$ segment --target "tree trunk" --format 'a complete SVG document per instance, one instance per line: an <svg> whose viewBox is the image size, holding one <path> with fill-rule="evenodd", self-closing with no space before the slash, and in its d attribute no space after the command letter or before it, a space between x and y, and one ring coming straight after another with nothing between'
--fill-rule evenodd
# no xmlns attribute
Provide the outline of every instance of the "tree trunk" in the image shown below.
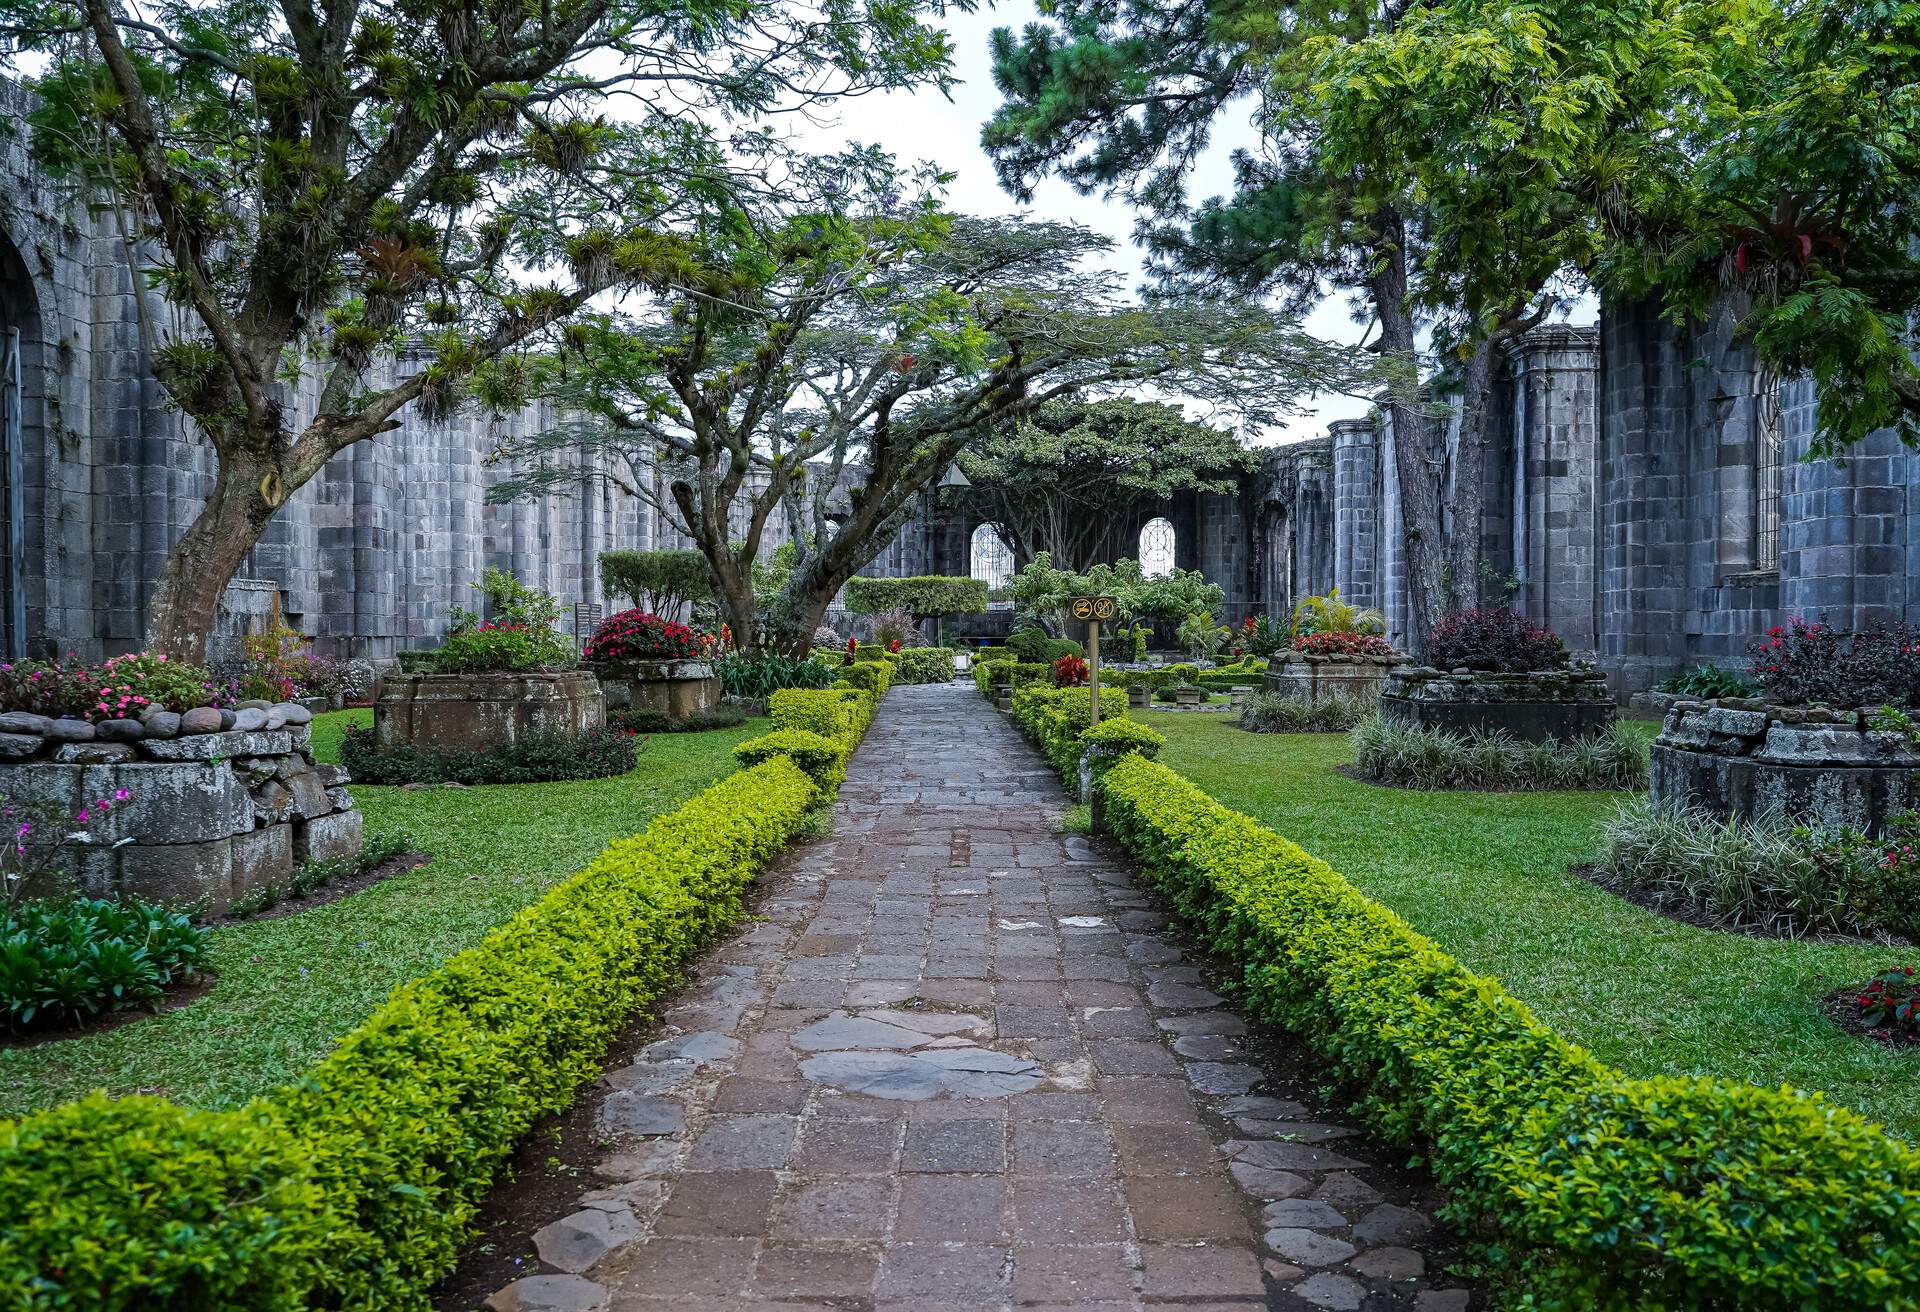
<svg viewBox="0 0 1920 1312"><path fill-rule="evenodd" d="M1487 436L1486 423L1491 395L1493 362L1503 336L1477 342L1466 367L1460 397L1460 416L1450 496L1453 529L1448 545L1446 589L1448 609L1468 609L1480 603L1480 529L1484 505L1484 478Z"/></svg>
<svg viewBox="0 0 1920 1312"><path fill-rule="evenodd" d="M262 495L262 480L275 471L271 464L243 455L220 458L216 484L204 506L171 550L150 604L148 648L173 660L205 663L221 596L274 512Z"/></svg>
<svg viewBox="0 0 1920 1312"><path fill-rule="evenodd" d="M1404 374L1389 385L1387 406L1391 417L1400 496L1409 600L1409 645L1416 656L1423 653L1428 633L1445 607L1444 554L1441 509L1441 486L1443 427L1434 421L1420 385L1415 324L1407 302L1407 278L1404 230L1397 215L1388 210L1382 221L1379 245L1380 268L1372 280L1372 295L1382 328L1381 349L1386 359L1402 363Z"/></svg>

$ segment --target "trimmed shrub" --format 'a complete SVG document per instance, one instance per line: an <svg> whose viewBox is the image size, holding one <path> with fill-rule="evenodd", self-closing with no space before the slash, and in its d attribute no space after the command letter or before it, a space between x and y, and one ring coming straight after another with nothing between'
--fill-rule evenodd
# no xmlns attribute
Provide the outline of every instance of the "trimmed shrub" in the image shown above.
<svg viewBox="0 0 1920 1312"><path fill-rule="evenodd" d="M1293 694L1257 692L1248 697L1237 720L1243 729L1258 733L1301 733L1342 732L1350 730L1363 719L1375 712L1374 700L1338 691L1330 691L1313 699Z"/></svg>
<svg viewBox="0 0 1920 1312"><path fill-rule="evenodd" d="M892 681L897 684L912 685L950 683L955 676L954 655L951 649L941 647L906 648L894 654L894 672Z"/></svg>
<svg viewBox="0 0 1920 1312"><path fill-rule="evenodd" d="M646 735L656 733L700 732L736 727L750 718L746 710L733 706L720 706L712 709L694 712L685 717L676 718L656 709L641 707L614 708L606 713L606 725L609 730L632 735Z"/></svg>
<svg viewBox="0 0 1920 1312"><path fill-rule="evenodd" d="M876 701L882 698L891 685L893 673L893 663L883 658L857 660L853 664L841 666L837 673L837 683L861 689Z"/></svg>
<svg viewBox="0 0 1920 1312"><path fill-rule="evenodd" d="M1096 782L1120 759L1129 754L1137 754L1149 760L1155 759L1166 743L1165 737L1156 731L1129 719L1103 716L1100 723L1082 732L1080 739L1082 747L1096 749L1092 764L1093 775Z"/></svg>
<svg viewBox="0 0 1920 1312"><path fill-rule="evenodd" d="M1490 1248L1539 1307L1598 1309L1756 1309L1765 1312L1883 1312L1920 1306L1920 1152L1818 1096L1694 1077L1630 1078L1556 1036L1493 978L1474 974L1321 862L1250 818L1230 811L1165 766L1130 756L1107 773L1102 785L1107 824L1217 953L1234 963L1253 1012L1311 1041L1344 1085L1362 1092L1362 1112L1380 1133L1418 1146L1451 1196L1446 1215L1467 1231L1491 1234Z"/></svg>
<svg viewBox="0 0 1920 1312"><path fill-rule="evenodd" d="M850 749L847 740L796 728L778 728L768 734L739 743L733 748L733 755L746 769L780 756L788 757L813 780L820 800L829 801L844 778Z"/></svg>
<svg viewBox="0 0 1920 1312"><path fill-rule="evenodd" d="M863 734L871 712L871 697L862 690L837 688L825 690L788 689L775 693L770 702L770 714L775 728L804 730L837 741L854 742Z"/></svg>
<svg viewBox="0 0 1920 1312"><path fill-rule="evenodd" d="M607 594L627 598L635 608L646 612L677 611L681 605L713 599L710 570L702 553L695 548L645 550L618 549L600 552L598 559L601 581Z"/></svg>
<svg viewBox="0 0 1920 1312"><path fill-rule="evenodd" d="M844 595L848 609L854 613L871 614L897 609L907 611L914 621L943 615L981 613L988 610L988 589L984 580L955 576L928 576L904 578L880 578L857 576L846 580Z"/></svg>
<svg viewBox="0 0 1920 1312"><path fill-rule="evenodd" d="M609 728L573 734L560 730L529 730L513 742L486 752L404 745L383 749L376 745L372 729L349 729L341 743L341 761L357 784L453 783L473 785L553 782L602 778L628 773L637 763L635 739L626 732Z"/></svg>
<svg viewBox="0 0 1920 1312"><path fill-rule="evenodd" d="M1492 672L1523 673L1564 667L1568 658L1562 641L1553 631L1506 607L1493 606L1452 612L1442 616L1429 632L1423 658L1429 665L1443 669L1465 668Z"/></svg>
<svg viewBox="0 0 1920 1312"><path fill-rule="evenodd" d="M1371 781L1405 787L1522 790L1621 789L1644 787L1649 769L1649 744L1644 737L1621 724L1604 734L1570 741L1524 742L1502 732L1453 733L1436 729L1392 723L1372 714L1352 730L1355 773Z"/></svg>
<svg viewBox="0 0 1920 1312"><path fill-rule="evenodd" d="M990 697L996 683L1007 683L1017 686L1035 682L1052 684L1051 665L1003 659L984 663L976 663L973 672L975 683L982 695Z"/></svg>
<svg viewBox="0 0 1920 1312"><path fill-rule="evenodd" d="M605 1050L624 1022L679 981L682 962L740 914L745 887L805 822L815 786L789 759L775 759L727 778L634 836L611 844L592 864L430 975L403 985L305 1077L239 1111L193 1112L150 1098L91 1098L0 1126L0 1303L17 1308L141 1312L154 1309L420 1308L455 1260L480 1200L499 1177L517 1140L599 1074Z"/></svg>

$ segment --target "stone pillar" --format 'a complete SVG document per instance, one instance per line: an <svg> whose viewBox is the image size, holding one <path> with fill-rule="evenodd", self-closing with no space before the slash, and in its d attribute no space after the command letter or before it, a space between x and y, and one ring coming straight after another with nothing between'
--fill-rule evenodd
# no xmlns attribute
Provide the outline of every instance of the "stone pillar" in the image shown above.
<svg viewBox="0 0 1920 1312"><path fill-rule="evenodd" d="M1334 578L1343 599L1356 606L1375 607L1380 601L1376 574L1377 564L1379 445L1377 432L1372 419L1340 420L1328 425L1332 440L1334 531Z"/></svg>
<svg viewBox="0 0 1920 1312"><path fill-rule="evenodd" d="M1507 564L1518 587L1513 603L1524 613L1556 630L1575 653L1592 654L1598 646L1598 576L1596 542L1596 488L1598 469L1595 390L1598 374L1598 328L1551 323L1532 330L1510 346L1505 359L1511 387L1511 508L1488 507L1490 516L1503 509L1511 524L1511 560L1485 562L1496 570Z"/></svg>

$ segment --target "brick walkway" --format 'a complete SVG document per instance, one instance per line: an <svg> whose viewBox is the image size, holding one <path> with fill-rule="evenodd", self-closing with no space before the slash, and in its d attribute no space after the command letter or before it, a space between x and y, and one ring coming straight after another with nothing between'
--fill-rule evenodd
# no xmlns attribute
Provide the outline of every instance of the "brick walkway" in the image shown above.
<svg viewBox="0 0 1920 1312"><path fill-rule="evenodd" d="M1271 1307L1458 1312L1479 1301L1443 1269L1453 1243L1426 1218L1436 1196L1424 1178L1387 1165L1403 1158L1314 1108L1310 1076L1286 1041L1251 1033L1185 958L1157 903L1112 850L1060 831L1065 798L1041 758L967 686L895 689L851 767L830 838L794 849L768 873L761 919L712 953L637 1063L610 1070L596 1095L610 1155L596 1170L603 1184L535 1237L549 1272L493 1295L495 1309L974 1308Z"/></svg>

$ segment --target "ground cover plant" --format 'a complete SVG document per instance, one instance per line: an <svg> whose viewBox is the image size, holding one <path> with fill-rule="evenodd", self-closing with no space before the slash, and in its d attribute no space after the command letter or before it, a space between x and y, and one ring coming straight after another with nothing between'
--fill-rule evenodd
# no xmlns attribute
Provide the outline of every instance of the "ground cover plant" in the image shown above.
<svg viewBox="0 0 1920 1312"><path fill-rule="evenodd" d="M1238 717L1239 727L1257 733L1346 732L1366 717L1375 713L1374 699L1331 690L1312 698L1295 694L1256 692L1247 698Z"/></svg>
<svg viewBox="0 0 1920 1312"><path fill-rule="evenodd" d="M1636 799L1608 818L1593 873L1602 885L1657 909L1720 927L1791 937L1813 934L1866 935L1920 944L1920 812L1892 818L1878 839L1842 828L1798 826L1777 817L1727 823L1701 811Z"/></svg>
<svg viewBox="0 0 1920 1312"><path fill-rule="evenodd" d="M1501 732L1476 730L1464 734L1388 721L1376 714L1360 721L1352 731L1355 773L1374 782L1408 788L1532 790L1633 788L1645 785L1650 762L1647 736L1617 724L1609 733L1569 741L1525 742Z"/></svg>
<svg viewBox="0 0 1920 1312"><path fill-rule="evenodd" d="M1724 697L1749 697L1755 695L1758 690L1743 673L1710 663L1675 673L1655 684L1653 692L1705 699Z"/></svg>
<svg viewBox="0 0 1920 1312"><path fill-rule="evenodd" d="M657 733L705 732L711 730L733 728L746 722L750 717L747 711L737 706L724 705L707 710L697 711L683 717L675 717L653 708L639 707L615 708L606 713L607 728L611 731L641 736Z"/></svg>
<svg viewBox="0 0 1920 1312"><path fill-rule="evenodd" d="M607 846L734 770L732 745L767 728L759 718L731 730L657 737L626 775L589 782L413 791L356 784L351 788L371 832L407 829L433 850L430 864L293 916L223 925L212 931L204 966L216 977L211 991L193 1005L124 1028L0 1054L0 1115L71 1099L99 1086L115 1096L150 1091L196 1107L230 1107L299 1075L402 983L431 971L536 899ZM370 711L354 710L315 716L314 745L320 760L335 759L345 728L370 721Z"/></svg>
<svg viewBox="0 0 1920 1312"><path fill-rule="evenodd" d="M1601 827L1619 806L1619 793L1432 793L1376 787L1337 772L1353 758L1345 737L1246 734L1218 717L1135 711L1135 717L1167 737L1159 759L1232 808L1251 814L1333 866L1473 969L1494 974L1562 1035L1634 1075L1712 1074L1762 1085L1818 1089L1910 1140L1920 1140L1920 1106L1911 1097L1912 1059L1841 1031L1822 1010L1821 998L1897 964L1882 946L1755 938L1689 925L1642 909L1571 872L1601 851ZM1650 738L1658 725L1636 721L1627 727Z"/></svg>

